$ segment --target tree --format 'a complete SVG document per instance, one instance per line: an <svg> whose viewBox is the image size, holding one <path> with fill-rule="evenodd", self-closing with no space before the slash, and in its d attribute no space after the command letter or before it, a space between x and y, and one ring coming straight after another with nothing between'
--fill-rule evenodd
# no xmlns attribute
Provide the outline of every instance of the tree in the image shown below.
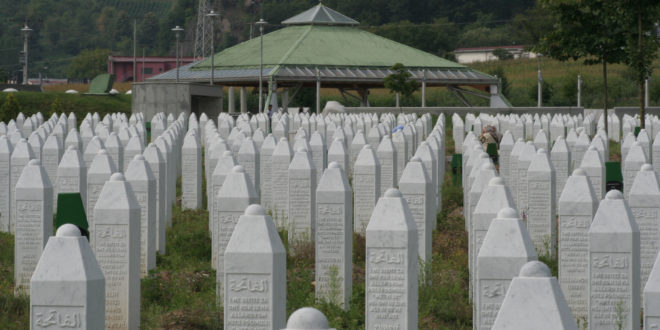
<svg viewBox="0 0 660 330"><path fill-rule="evenodd" d="M411 95L419 88L419 84L416 80L412 79L411 80L412 74L407 71L406 67L400 63L396 63L389 69L395 72L391 74L384 78L384 86L389 89L391 93L398 93L405 99L409 99L413 96Z"/></svg>
<svg viewBox="0 0 660 330"><path fill-rule="evenodd" d="M106 49L100 49L96 49L88 50L84 50L70 62L67 72L67 76L70 78L92 78L99 74L107 72L107 62L110 51Z"/></svg>
<svg viewBox="0 0 660 330"><path fill-rule="evenodd" d="M626 33L620 24L619 16L613 1L609 0L541 0L541 4L554 16L556 22L552 30L541 38L540 42L532 49L536 51L561 61L583 59L586 64L602 63L604 86L604 118L607 118L608 99L607 92L607 64L624 62L626 54L624 47L626 43ZM603 120L607 131L607 120Z"/></svg>
<svg viewBox="0 0 660 330"><path fill-rule="evenodd" d="M499 59L497 60L509 60L514 58L513 54L505 49L499 48L493 50L493 55Z"/></svg>
<svg viewBox="0 0 660 330"><path fill-rule="evenodd" d="M620 13L622 17L622 25L625 29L627 37L626 57L625 61L628 66L633 72L635 81L639 87L640 127L645 128L644 88L645 80L650 76L653 59L657 56L658 41L654 25L660 18L660 3L656 0L623 0L616 2Z"/></svg>
<svg viewBox="0 0 660 330"><path fill-rule="evenodd" d="M7 122L17 117L21 110L20 104L19 104L17 99L13 93L7 93L7 96L4 102L0 108L0 116L2 117L2 121Z"/></svg>

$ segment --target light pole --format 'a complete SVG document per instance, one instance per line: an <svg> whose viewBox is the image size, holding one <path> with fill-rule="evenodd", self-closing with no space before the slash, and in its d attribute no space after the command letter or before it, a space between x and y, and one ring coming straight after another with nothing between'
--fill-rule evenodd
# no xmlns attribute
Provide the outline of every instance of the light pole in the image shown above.
<svg viewBox="0 0 660 330"><path fill-rule="evenodd" d="M254 23L259 26L260 34L260 54L259 77L259 112L260 112L264 111L263 106L262 86L263 66L263 31L264 27L267 23L262 17L258 22Z"/></svg>
<svg viewBox="0 0 660 330"><path fill-rule="evenodd" d="M212 10L210 12L205 15L211 20L211 70L210 81L210 85L214 85L214 19L220 15Z"/></svg>
<svg viewBox="0 0 660 330"><path fill-rule="evenodd" d="M179 47L180 33L185 30L184 29L177 25L176 27L171 29L174 33L175 31L176 41L176 81L178 84L179 80Z"/></svg>
<svg viewBox="0 0 660 330"><path fill-rule="evenodd" d="M21 30L23 33L24 38L23 53L24 58L23 59L23 84L26 85L28 84L28 41L29 33L33 30L27 26L27 23Z"/></svg>

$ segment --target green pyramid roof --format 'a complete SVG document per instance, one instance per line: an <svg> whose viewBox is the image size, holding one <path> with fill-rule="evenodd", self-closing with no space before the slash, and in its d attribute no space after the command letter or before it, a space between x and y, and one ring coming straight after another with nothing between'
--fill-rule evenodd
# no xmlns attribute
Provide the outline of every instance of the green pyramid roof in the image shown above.
<svg viewBox="0 0 660 330"><path fill-rule="evenodd" d="M423 68L433 67L440 68L468 68L459 64L357 28L348 26L304 25L295 25L286 27L264 35L263 40L263 61L264 67L282 66L326 66L349 67L377 67L388 68L397 63L401 63L407 67L412 68L416 67ZM254 38L227 49L214 55L215 68L232 68L259 67L260 38ZM210 69L211 61L209 58L194 65L191 70Z"/></svg>
<svg viewBox="0 0 660 330"><path fill-rule="evenodd" d="M321 25L358 25L359 22L319 3L317 6L313 7L308 10L286 20L281 23L284 25L306 25L310 24Z"/></svg>

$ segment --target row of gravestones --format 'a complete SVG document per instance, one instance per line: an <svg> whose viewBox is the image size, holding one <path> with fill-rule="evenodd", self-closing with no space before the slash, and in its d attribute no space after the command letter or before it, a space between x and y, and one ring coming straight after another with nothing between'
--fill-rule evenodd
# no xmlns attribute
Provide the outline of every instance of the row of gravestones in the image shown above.
<svg viewBox="0 0 660 330"><path fill-rule="evenodd" d="M605 328L616 323L616 307L625 314L637 315L631 301L636 299L638 312L640 283L645 284L657 255L660 199L657 177L650 164L642 165L647 161L639 142L635 142L625 162L634 181L627 184L634 223L642 227L641 248L635 257L643 264L632 265L633 254L623 257L610 252L632 253L632 251L613 251L608 241L589 243L589 230L600 196L595 193L594 180L586 173L585 160L568 180L559 200L559 276L562 289L566 292L573 315L584 324L588 322L595 328ZM492 269L502 280L501 268L497 267L503 256L496 248L506 242L511 242L510 236L499 242L491 242L487 248L479 249L488 230L494 213L501 207L514 207L521 202L511 195L479 144L476 152L469 156L467 162L477 154L482 164L476 163L480 170L471 173L465 185L473 184L469 192L470 207L466 219L466 226L472 225L469 234L471 251L479 251L479 259L470 263L471 269L477 279L474 297L476 309L475 324L479 328L488 328L492 325L498 310L497 298L502 299L508 283L495 281L481 281L478 277L489 277ZM525 249L521 239L518 244L509 246L510 256L518 258L518 266L531 258L536 258L535 248L545 254L554 250L554 233L546 234L554 229L554 195L551 191L555 171L551 161L543 151L539 151L529 164L529 168L517 175L518 180L526 174L527 212L523 214L527 221L526 229L531 235L531 241L536 243ZM596 275L590 279L589 275L599 271L616 273L617 269L636 270L638 276L641 268L642 277L633 282L634 274L620 275L614 274ZM495 262L487 263L487 267L474 269L481 261L482 254L499 257ZM585 156L587 160L591 154L602 171L602 162L595 147L591 146ZM533 234L543 228L542 233L552 239L535 240ZM593 315L587 315L587 301L590 297L593 308ZM589 269L590 256L594 256L595 270ZM609 195L607 199L622 199L621 193ZM635 293L632 288L637 288L635 299L624 299ZM527 145L533 155L534 145L528 141ZM489 182L488 186L475 190L483 182ZM555 148L563 142L560 136L555 143ZM655 315L658 311L647 311L647 315ZM647 283L647 288L654 286L652 280ZM595 293L589 296L588 288L592 288ZM510 278L516 274L509 272L505 277ZM465 141L470 144L470 132ZM620 304L611 303L617 299L621 300ZM513 230L509 228L507 235L513 234ZM612 287L612 282L623 287ZM474 252L470 252L470 256L474 261ZM617 292L608 295L601 292ZM634 328L635 324L631 322L628 326ZM602 278L619 280L613 282ZM610 266L613 261L618 265ZM648 322L654 323L652 317Z"/></svg>
<svg viewBox="0 0 660 330"><path fill-rule="evenodd" d="M165 229L169 215L166 211L168 203L174 200L174 183L169 172L175 173L177 162L174 153L180 144L176 136L180 133L184 119L181 115L179 120L172 125L142 152L135 155L125 168L125 176L116 170L113 158L106 150L101 148L92 160L88 170L76 145L69 146L58 165L57 177L53 182L40 160L34 158L32 146L19 139L8 160L9 174L19 173L19 177L14 181L16 186L11 190L15 211L15 290L17 294L31 292L30 279L40 257L42 249L53 230L54 195L58 192L70 191L79 193L86 207L90 242L107 281L106 296L109 300L106 306L107 324L133 328L139 321L139 277L155 266L156 251L165 253ZM0 140L4 149L12 151L12 147L5 135ZM55 116L41 126L48 132L53 121L60 125ZM24 157L29 163L19 168L20 162L11 162ZM171 198L167 195L166 190L170 185Z"/></svg>
<svg viewBox="0 0 660 330"><path fill-rule="evenodd" d="M95 221L91 221L90 231L92 231L92 244L94 245L98 238L99 243L104 242L103 244L99 244L100 258L98 255L100 262L102 268L107 267L107 269L104 269L104 273L114 275L108 278L113 281L107 285L108 290L119 287L123 288L135 286L135 280L130 281L130 279L120 277L120 275L128 273L128 265L134 264L135 260L131 259L133 261L125 263L122 267L121 258L123 257L127 257L127 255L132 255L135 253L126 253L130 249L127 247L122 248L124 249L119 248L121 244L121 239L131 239L131 243L128 245L135 245L135 239L140 236L144 237L149 235L134 235L131 237L127 237L129 232L136 232L128 229L130 223L140 223L140 220L134 221L129 221L122 226L127 228L125 228L114 226L104 227L100 227L102 230L99 237L93 233L97 228L96 224L102 224L102 220L98 219ZM110 307L106 306L106 311L109 313L114 313L113 316L108 318L109 321L117 320L117 325L126 325L135 322L135 318L134 313L129 312L132 310L127 303L127 295L125 291L120 289L119 291L112 291L110 296L114 298L109 304L115 307ZM103 190L100 196L104 202L100 204L96 203L94 210L102 209L102 205L121 205L125 206L130 205L130 198L124 198L120 200L114 200L103 195ZM318 206L321 209L327 209L327 211L320 211L320 214L327 215L331 218L336 218L336 209L333 209L335 203L329 203ZM105 151L101 150L96 158L102 159L102 161L95 161L98 163L102 162L104 166L96 166L96 167L106 168L111 168L111 159ZM415 168L416 174L408 175L412 178L420 175L420 173L425 174L425 172L421 160L413 159L416 161L411 162L411 168ZM197 127L194 127L196 119L195 120L193 115L191 122L188 125L190 129L184 140L183 145L186 145L186 141L191 137L195 138ZM327 224L328 229L326 233L326 242L330 241L334 239L333 235L336 234L337 228L331 223ZM430 181L427 177L423 182L422 195L426 194L426 199L430 199L434 190L430 189L426 189L423 187L430 187ZM187 170L188 166L184 158L186 148L182 146L181 153L182 173L191 172ZM337 177L337 171L341 171L341 167L334 163L327 172L335 172L334 176ZM109 184L115 181L123 181L121 174L115 174L107 183ZM111 194L110 197L125 196L130 195L125 188L124 194ZM42 169L44 176L42 181L44 182L43 186L48 186L44 183L48 180L47 175ZM131 219L130 211L126 211L126 218ZM331 178L325 180L334 184L335 179ZM76 147L71 147L69 151L74 154ZM351 249L344 249L349 257ZM332 252L335 250L331 247L325 250ZM36 167L41 168L37 162L33 162ZM114 241L105 241L105 239L113 239L111 238L117 239ZM75 158L79 159L81 158L79 152ZM80 160L78 163L78 168L82 168ZM119 188L119 183L115 182L114 185ZM414 182L409 186L414 188L415 186ZM98 218L97 213L91 218ZM142 207L142 214L143 216L145 207ZM44 201L50 200L48 198L41 199ZM321 257L319 262L323 263L323 259ZM135 270L135 266L129 266L134 270ZM140 199L136 194L136 200ZM134 284L126 284L131 281ZM142 244L144 247L144 241L142 240ZM345 179L342 181L346 182L348 180ZM350 207L350 203L347 208L348 210ZM412 258L411 260L416 260L416 258ZM345 267L350 270L351 267ZM129 318L134 320L130 322ZM127 269L121 268L123 267L127 267ZM174 130L177 130L177 125ZM136 159L143 157L139 156ZM117 214L115 211L115 218ZM321 230L318 232L325 232ZM38 253L36 257L38 260ZM135 298L134 296L128 298ZM350 216L349 219L349 225L350 223ZM364 148L368 150L368 147ZM327 267L330 269L333 267ZM139 286L139 280L137 282ZM133 288L131 291L135 291ZM139 206L137 209L140 210ZM346 232L351 232L347 230ZM332 260L328 258L327 260ZM350 294L345 296L350 296ZM45 192L47 189L44 189ZM350 241L350 239L346 241Z"/></svg>

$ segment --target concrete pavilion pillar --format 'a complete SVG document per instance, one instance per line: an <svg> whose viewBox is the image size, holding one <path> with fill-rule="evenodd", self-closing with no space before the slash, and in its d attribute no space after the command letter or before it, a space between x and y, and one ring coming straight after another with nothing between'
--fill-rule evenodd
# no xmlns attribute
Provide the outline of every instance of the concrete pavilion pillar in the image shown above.
<svg viewBox="0 0 660 330"><path fill-rule="evenodd" d="M235 102L234 87L232 86L231 85L228 89L228 112L231 113L235 113Z"/></svg>
<svg viewBox="0 0 660 330"><path fill-rule="evenodd" d="M242 86L240 92L240 112L242 113L246 113L247 111L247 92L246 87Z"/></svg>

